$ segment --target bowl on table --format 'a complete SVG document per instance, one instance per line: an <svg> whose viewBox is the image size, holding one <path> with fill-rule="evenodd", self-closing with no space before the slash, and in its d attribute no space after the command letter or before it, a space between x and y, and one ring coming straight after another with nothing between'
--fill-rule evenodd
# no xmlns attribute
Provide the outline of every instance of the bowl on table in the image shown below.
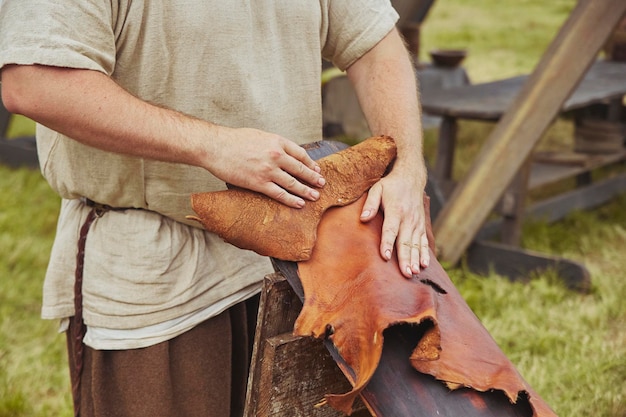
<svg viewBox="0 0 626 417"><path fill-rule="evenodd" d="M434 49L429 51L432 61L435 66L452 68L456 67L464 60L467 55L467 49Z"/></svg>

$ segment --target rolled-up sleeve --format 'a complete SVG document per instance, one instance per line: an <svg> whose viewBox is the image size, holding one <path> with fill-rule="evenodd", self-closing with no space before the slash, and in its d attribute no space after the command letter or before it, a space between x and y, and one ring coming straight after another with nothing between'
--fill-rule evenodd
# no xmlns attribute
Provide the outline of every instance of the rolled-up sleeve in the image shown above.
<svg viewBox="0 0 626 417"><path fill-rule="evenodd" d="M323 24L323 56L343 71L377 44L394 28L399 16L388 0L367 0L359 1L357 6L354 2L343 0L328 0L325 18L326 20Z"/></svg>
<svg viewBox="0 0 626 417"><path fill-rule="evenodd" d="M96 70L111 75L115 67L115 40L111 2L99 0L2 0L0 4L0 67L10 64L29 65L36 64L72 68Z"/></svg>

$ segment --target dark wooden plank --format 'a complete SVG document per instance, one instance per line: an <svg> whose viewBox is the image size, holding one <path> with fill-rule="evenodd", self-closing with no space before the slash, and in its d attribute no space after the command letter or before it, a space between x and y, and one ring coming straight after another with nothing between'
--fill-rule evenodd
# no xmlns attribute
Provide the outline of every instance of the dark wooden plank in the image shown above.
<svg viewBox="0 0 626 417"><path fill-rule="evenodd" d="M452 177L454 154L456 146L456 138L458 126L456 118L448 116L443 116L440 126L437 150L436 163L434 169L434 175L442 183L442 187L446 182L452 181Z"/></svg>
<svg viewBox="0 0 626 417"><path fill-rule="evenodd" d="M415 371L407 360L425 330L426 326L397 325L390 328L384 332L385 343L379 367L362 395L365 402L375 411L374 415L389 417L421 417L444 416L454 417L458 416L471 417L513 417L532 416L532 411L528 402L523 398L515 405L511 404L502 392L496 391L481 393L471 389L450 390L441 382L430 376Z"/></svg>
<svg viewBox="0 0 626 417"><path fill-rule="evenodd" d="M583 264L560 257L548 255L499 243L482 240L475 240L467 250L467 265L473 272L486 275L493 272L508 278L512 281L527 282L530 276L534 273L547 270L554 270L568 288L575 291L586 292L591 288L591 275Z"/></svg>
<svg viewBox="0 0 626 417"><path fill-rule="evenodd" d="M546 221L555 221L563 218L573 210L585 210L597 207L605 203L617 195L626 193L626 174L622 174L603 180L595 182L549 198L530 206L526 211L526 218L542 219Z"/></svg>
<svg viewBox="0 0 626 417"><path fill-rule="evenodd" d="M503 243L514 246L519 246L521 241L522 231L522 223L521 219L523 218L528 190L527 186L531 169L531 164L529 160L518 171L508 189L504 193L500 202L500 206L503 222L500 235Z"/></svg>
<svg viewBox="0 0 626 417"><path fill-rule="evenodd" d="M585 210L597 207L609 201L617 195L626 193L626 174L621 174L610 178L592 183L546 199L527 207L524 215L525 219L535 219L540 221L553 222L562 219L573 210ZM501 227L502 219L496 219L486 223L476 235L476 242L492 238L497 234ZM513 264L515 262L520 264L533 263L533 259L525 260L521 256L514 259L508 258L505 262ZM486 263L496 255L482 252L487 258ZM489 272L483 268L474 272L481 273ZM544 256L549 260L549 256Z"/></svg>
<svg viewBox="0 0 626 417"><path fill-rule="evenodd" d="M618 163L622 161L626 160L626 149L622 151L609 154L585 154L585 161L578 160L578 163L561 163L557 161L552 163L536 161L532 163L532 170L528 185L530 189L539 188L559 181L568 178L591 171L598 168Z"/></svg>
<svg viewBox="0 0 626 417"><path fill-rule="evenodd" d="M511 104L523 84L527 79L526 75L512 78L490 82L438 90L422 98L422 109L424 113L440 116L448 116L452 117L492 121L498 120Z"/></svg>
<svg viewBox="0 0 626 417"><path fill-rule="evenodd" d="M348 148L348 145L342 142L330 140L321 141L308 144L303 146L307 151L307 152L312 159L316 160L329 155L335 152Z"/></svg>
<svg viewBox="0 0 626 417"><path fill-rule="evenodd" d="M583 79L569 99L566 100L563 106L563 111L568 111L585 107L591 104L622 96L626 93L626 62L597 60L585 75Z"/></svg>

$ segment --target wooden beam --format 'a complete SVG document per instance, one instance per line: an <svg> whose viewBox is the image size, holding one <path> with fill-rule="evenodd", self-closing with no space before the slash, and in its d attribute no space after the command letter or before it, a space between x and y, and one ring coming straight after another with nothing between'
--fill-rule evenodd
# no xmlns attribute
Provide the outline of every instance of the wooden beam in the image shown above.
<svg viewBox="0 0 626 417"><path fill-rule="evenodd" d="M509 184L530 154L536 144L596 58L598 52L609 37L626 11L626 0L580 0L578 4L546 51L535 69L516 98L490 135L468 174L456 188L449 201L443 208L434 225L440 259L452 263L457 263Z"/></svg>

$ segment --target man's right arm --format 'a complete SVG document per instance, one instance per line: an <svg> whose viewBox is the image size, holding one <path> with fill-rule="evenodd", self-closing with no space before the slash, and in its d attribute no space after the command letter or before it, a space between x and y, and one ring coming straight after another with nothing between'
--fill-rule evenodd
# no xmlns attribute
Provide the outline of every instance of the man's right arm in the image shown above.
<svg viewBox="0 0 626 417"><path fill-rule="evenodd" d="M203 167L222 180L238 186L260 192L292 207L302 207L305 200L316 200L319 194L314 188L325 184L317 165L300 146L283 137L260 130L224 127L145 102L127 92L106 75L97 71L34 65L9 65L2 69L2 98L7 109L13 113L21 114L84 144L107 151L163 161L181 163Z"/></svg>

